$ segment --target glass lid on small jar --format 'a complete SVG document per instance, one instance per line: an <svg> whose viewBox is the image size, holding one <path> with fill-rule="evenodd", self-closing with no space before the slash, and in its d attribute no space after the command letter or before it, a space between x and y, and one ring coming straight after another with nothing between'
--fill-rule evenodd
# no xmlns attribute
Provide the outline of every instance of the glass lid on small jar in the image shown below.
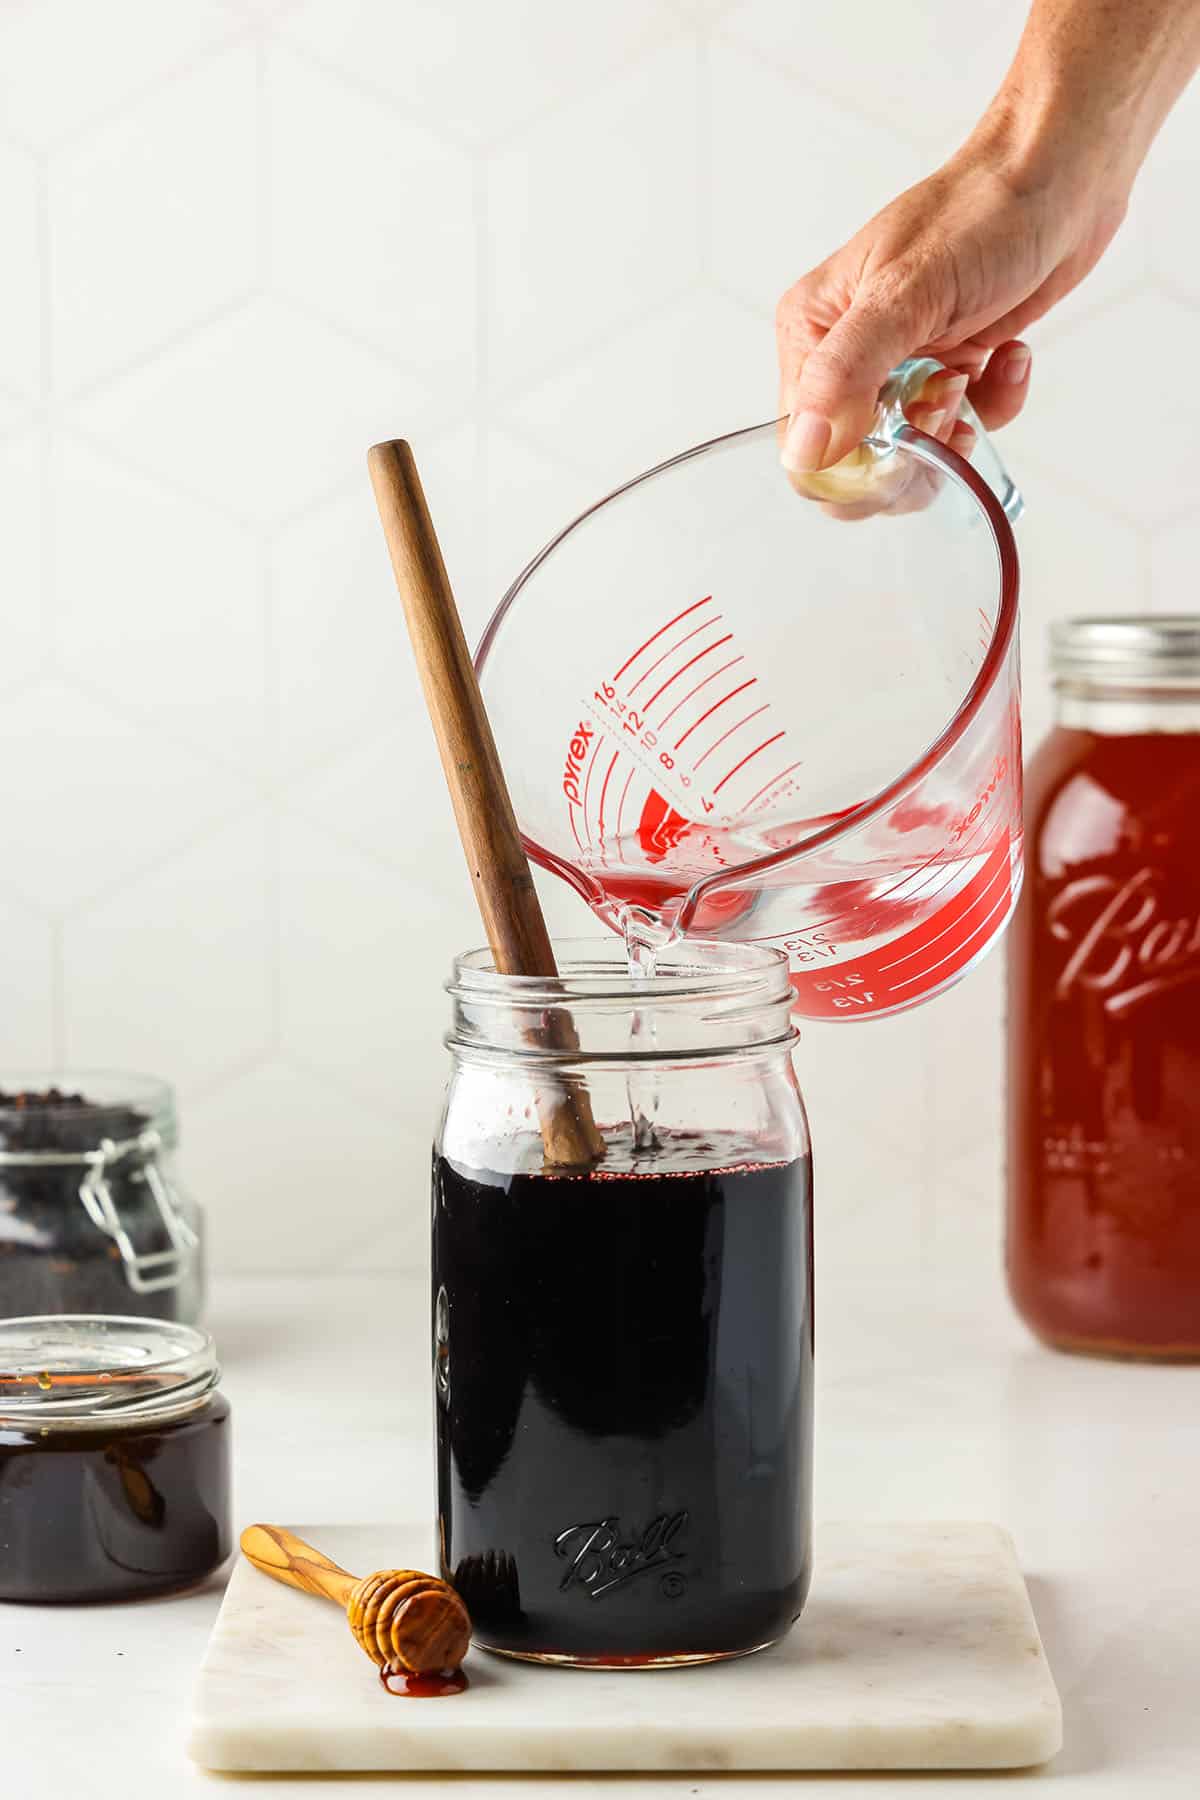
<svg viewBox="0 0 1200 1800"><path fill-rule="evenodd" d="M0 1318L0 1424L39 1431L57 1426L75 1429L88 1424L121 1426L161 1420L197 1407L215 1388L220 1377L214 1341L208 1333L178 1323L149 1318L86 1314Z"/></svg>

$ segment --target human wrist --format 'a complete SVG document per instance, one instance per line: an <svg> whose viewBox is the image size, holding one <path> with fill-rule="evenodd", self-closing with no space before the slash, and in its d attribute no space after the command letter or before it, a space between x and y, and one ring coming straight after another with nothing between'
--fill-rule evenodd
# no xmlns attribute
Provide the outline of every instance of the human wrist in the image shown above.
<svg viewBox="0 0 1200 1800"><path fill-rule="evenodd" d="M1123 206L1151 143L1175 100L1200 65L1200 0L1035 0L1024 34L1005 80L970 142L1021 197L1045 195L1075 207L1097 192Z"/></svg>
<svg viewBox="0 0 1200 1800"><path fill-rule="evenodd" d="M1044 203L1056 212L1087 206L1094 195L1103 194L1108 204L1124 206L1152 136L1113 128L1110 118L1094 109L1076 107L1052 86L1032 88L1012 80L1004 84L964 148L964 153L988 169L1018 200Z"/></svg>

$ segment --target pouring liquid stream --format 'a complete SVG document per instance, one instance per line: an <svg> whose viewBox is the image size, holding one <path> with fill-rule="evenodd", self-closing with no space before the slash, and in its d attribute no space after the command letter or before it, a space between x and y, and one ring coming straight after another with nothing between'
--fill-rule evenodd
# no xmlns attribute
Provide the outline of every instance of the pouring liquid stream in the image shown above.
<svg viewBox="0 0 1200 1800"><path fill-rule="evenodd" d="M654 1125L659 1103L657 1078L651 1070L635 1070L626 1078L626 1090L633 1136L634 1158L653 1155L662 1147ZM625 911L623 926L631 982L636 986L651 979L656 974L656 951L668 936L641 908L631 907ZM631 1023L631 1050L654 1050L655 1030L652 1018L640 1007L634 1007Z"/></svg>

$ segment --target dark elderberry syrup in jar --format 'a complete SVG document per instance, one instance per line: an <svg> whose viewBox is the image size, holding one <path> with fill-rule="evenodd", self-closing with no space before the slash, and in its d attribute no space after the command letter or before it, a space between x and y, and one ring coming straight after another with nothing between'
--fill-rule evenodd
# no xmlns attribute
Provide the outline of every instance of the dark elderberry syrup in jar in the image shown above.
<svg viewBox="0 0 1200 1800"><path fill-rule="evenodd" d="M0 1601L69 1602L128 1600L187 1588L211 1573L232 1550L230 1506L230 1408L220 1391L214 1343L208 1334L177 1323L136 1317L66 1314L0 1319Z"/></svg>
<svg viewBox="0 0 1200 1800"><path fill-rule="evenodd" d="M460 959L455 971L454 1069L434 1164L432 1317L442 1563L472 1612L475 1641L486 1648L544 1661L617 1668L703 1661L747 1653L778 1640L799 1614L809 1585L812 1416L812 1244L810 1163L805 1119L791 1064L790 992L785 959L755 946L690 944L660 955L656 976L633 983L617 947L562 946L558 982L496 976L482 953ZM585 1084L605 1154L583 1170L549 1163L538 1125L555 1099Z"/></svg>

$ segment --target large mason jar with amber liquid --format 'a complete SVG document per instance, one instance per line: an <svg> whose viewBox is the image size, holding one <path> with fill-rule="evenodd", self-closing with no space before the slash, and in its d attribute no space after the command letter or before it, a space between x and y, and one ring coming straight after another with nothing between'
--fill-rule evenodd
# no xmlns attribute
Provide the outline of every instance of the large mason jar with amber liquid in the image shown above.
<svg viewBox="0 0 1200 1800"><path fill-rule="evenodd" d="M1051 641L1058 720L1026 774L1026 886L1009 939L1009 1131L1007 1263L1011 1296L1024 1319L1041 1338L1060 1349L1156 1358L1200 1359L1200 615L1076 619L1056 626Z"/></svg>

